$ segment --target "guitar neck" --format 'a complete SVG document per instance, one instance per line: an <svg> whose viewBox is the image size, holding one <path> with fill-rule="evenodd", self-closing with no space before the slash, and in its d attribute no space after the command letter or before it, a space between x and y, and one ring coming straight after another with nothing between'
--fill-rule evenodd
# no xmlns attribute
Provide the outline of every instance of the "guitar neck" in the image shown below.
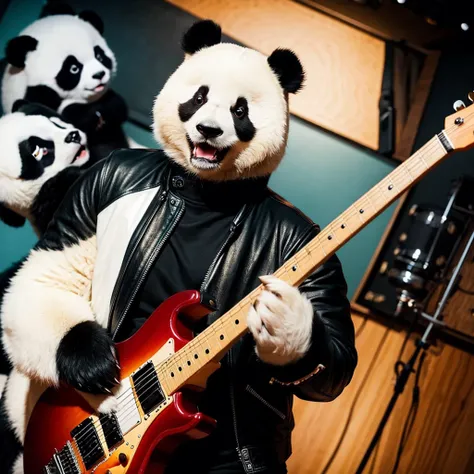
<svg viewBox="0 0 474 474"><path fill-rule="evenodd" d="M447 136L442 132L435 136L419 150L371 189L334 220L304 247L273 274L291 285L297 286L309 276L313 271L327 260L342 246L441 161L453 148ZM166 361L160 369L160 379L169 393L173 393L184 385L210 361L219 361L230 348L247 330L246 318L250 307L263 290L263 285L260 285L236 305Z"/></svg>

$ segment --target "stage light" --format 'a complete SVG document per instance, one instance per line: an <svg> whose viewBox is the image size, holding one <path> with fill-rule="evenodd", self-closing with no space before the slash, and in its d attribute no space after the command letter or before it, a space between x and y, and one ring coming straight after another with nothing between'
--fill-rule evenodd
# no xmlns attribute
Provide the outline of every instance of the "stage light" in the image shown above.
<svg viewBox="0 0 474 474"><path fill-rule="evenodd" d="M398 0L396 1L400 4L402 4L406 3L406 0Z"/></svg>
<svg viewBox="0 0 474 474"><path fill-rule="evenodd" d="M464 31L468 31L469 29L469 25L466 23L462 23L461 25L461 29Z"/></svg>

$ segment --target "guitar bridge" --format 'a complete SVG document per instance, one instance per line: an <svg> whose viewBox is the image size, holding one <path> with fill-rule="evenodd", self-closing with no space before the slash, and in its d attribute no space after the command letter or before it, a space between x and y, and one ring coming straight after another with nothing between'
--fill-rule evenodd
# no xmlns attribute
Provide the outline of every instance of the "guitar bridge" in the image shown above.
<svg viewBox="0 0 474 474"><path fill-rule="evenodd" d="M80 474L80 470L74 452L69 441L65 447L59 451L56 451L48 465L43 468L43 474Z"/></svg>

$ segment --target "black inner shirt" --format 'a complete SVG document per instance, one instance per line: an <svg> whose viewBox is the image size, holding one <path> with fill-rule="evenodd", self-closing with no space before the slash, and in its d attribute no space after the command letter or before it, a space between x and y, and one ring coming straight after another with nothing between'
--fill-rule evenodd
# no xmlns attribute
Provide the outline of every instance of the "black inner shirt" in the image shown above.
<svg viewBox="0 0 474 474"><path fill-rule="evenodd" d="M135 309L129 317L129 335L134 333L163 301L178 292L192 289L199 290L214 259L229 235L232 222L245 203L255 198L255 194L266 187L266 180L243 180L227 182L216 182L204 181L188 174L181 167L173 166L170 179L170 190L184 200L184 212L149 273L137 298Z"/></svg>
<svg viewBox="0 0 474 474"><path fill-rule="evenodd" d="M228 237L233 221L245 204L256 201L265 192L268 178L220 182L203 181L186 173L182 168L173 165L169 181L171 192L184 200L184 212L151 269L137 296L134 307L124 324L124 331L129 337L137 330L163 301L178 292L192 289L199 290L216 256ZM224 394L217 389L220 383L218 379L212 377L214 382L209 381L208 387L202 400L202 406L206 412L218 420L217 428L211 436L200 441L195 445L183 446L184 451L179 452L186 457L186 449L196 449L204 456L201 462L205 462L206 452L210 453L207 462L220 463L215 452L230 450L234 464L240 466L235 449L235 434L233 430L232 414L227 387ZM224 377L222 369L213 376ZM182 472L178 466L177 472Z"/></svg>

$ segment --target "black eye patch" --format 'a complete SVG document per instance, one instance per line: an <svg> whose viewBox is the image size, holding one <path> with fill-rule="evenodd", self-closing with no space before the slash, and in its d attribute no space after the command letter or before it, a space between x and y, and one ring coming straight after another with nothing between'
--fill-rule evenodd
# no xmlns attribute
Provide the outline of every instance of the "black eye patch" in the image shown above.
<svg viewBox="0 0 474 474"><path fill-rule="evenodd" d="M182 122L186 122L207 102L207 98L209 91L209 86L201 86L196 92L192 98L186 102L179 104L178 110L180 118Z"/></svg>
<svg viewBox="0 0 474 474"><path fill-rule="evenodd" d="M249 108L248 107L248 103L246 99L242 97L239 97L236 102L234 106L230 108L232 116L236 133L240 141L244 142L248 142L252 140L255 135L256 130L248 115Z"/></svg>
<svg viewBox="0 0 474 474"><path fill-rule="evenodd" d="M36 136L32 136L27 139L19 143L19 151L22 162L22 169L19 178L26 180L33 180L39 178L43 173L45 168L53 164L55 157L55 149L54 142L50 140L45 140Z"/></svg>
<svg viewBox="0 0 474 474"><path fill-rule="evenodd" d="M67 91L73 90L79 84L83 67L82 63L78 61L76 57L72 55L67 56L62 65L61 69L55 78L58 86Z"/></svg>
<svg viewBox="0 0 474 474"><path fill-rule="evenodd" d="M110 70L112 69L112 62L111 58L108 57L104 51L100 46L95 46L94 49L95 58L102 64L107 68Z"/></svg>

